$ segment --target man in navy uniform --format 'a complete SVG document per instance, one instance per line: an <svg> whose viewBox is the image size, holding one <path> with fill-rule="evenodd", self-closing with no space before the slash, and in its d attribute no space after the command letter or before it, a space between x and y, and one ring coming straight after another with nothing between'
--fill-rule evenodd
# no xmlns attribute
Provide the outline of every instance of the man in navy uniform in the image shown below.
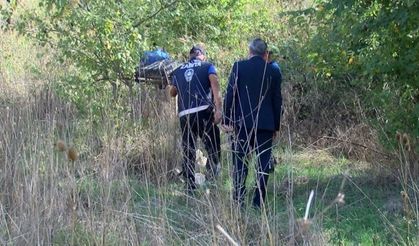
<svg viewBox="0 0 419 246"><path fill-rule="evenodd" d="M271 46L267 54L268 55L266 59L267 59L268 63L268 64L272 65L275 69L278 69L281 73L281 69L280 66L277 61L277 59L279 56L279 51L277 47L273 46L272 48Z"/></svg>
<svg viewBox="0 0 419 246"><path fill-rule="evenodd" d="M249 43L249 59L234 63L230 76L226 96L224 100L224 120L223 127L228 131L233 131L233 173L234 189L233 198L242 206L246 189L245 183L248 172L248 168L246 163L246 159L251 152L255 152L257 159L256 188L253 199L253 205L260 208L266 196L266 188L269 174L273 169L271 154L273 139L279 129L282 102L281 91L281 82L282 78L279 69L275 68L266 61L267 51L267 43L257 37Z"/></svg>
<svg viewBox="0 0 419 246"><path fill-rule="evenodd" d="M217 124L222 120L222 104L217 73L214 65L206 61L205 50L200 46L197 45L192 47L189 53L189 61L178 68L174 71L170 93L172 97L178 96L178 115L180 119L180 125L182 133L182 145L184 158L183 165L183 175L186 180L187 190L189 193L196 189L195 177L196 143L198 136L203 142L208 155L208 160L206 164L207 173L205 178L212 180L217 176L220 169L220 132Z"/></svg>

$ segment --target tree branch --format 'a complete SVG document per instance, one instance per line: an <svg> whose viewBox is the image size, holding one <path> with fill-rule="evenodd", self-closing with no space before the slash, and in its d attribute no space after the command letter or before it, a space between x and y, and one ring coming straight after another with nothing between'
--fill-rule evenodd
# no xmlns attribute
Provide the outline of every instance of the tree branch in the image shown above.
<svg viewBox="0 0 419 246"><path fill-rule="evenodd" d="M168 8L177 2L179 1L177 0L173 0L173 1L166 4L161 4L160 8L155 12L148 16L140 20L132 26L135 28L136 28L143 24L148 20L155 17L156 16L162 11Z"/></svg>

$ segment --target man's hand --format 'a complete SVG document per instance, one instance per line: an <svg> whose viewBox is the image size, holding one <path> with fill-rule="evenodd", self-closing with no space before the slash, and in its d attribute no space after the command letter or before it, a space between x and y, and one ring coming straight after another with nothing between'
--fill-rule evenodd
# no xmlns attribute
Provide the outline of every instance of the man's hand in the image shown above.
<svg viewBox="0 0 419 246"><path fill-rule="evenodd" d="M178 93L177 94L177 90L176 86L171 85L167 86L169 87L169 93L171 97L176 97Z"/></svg>
<svg viewBox="0 0 419 246"><path fill-rule="evenodd" d="M222 112L219 110L215 110L213 123L216 125L220 123L222 119Z"/></svg>
<svg viewBox="0 0 419 246"><path fill-rule="evenodd" d="M233 132L234 130L233 126L229 125L222 124L221 127L222 131L226 132L227 133Z"/></svg>

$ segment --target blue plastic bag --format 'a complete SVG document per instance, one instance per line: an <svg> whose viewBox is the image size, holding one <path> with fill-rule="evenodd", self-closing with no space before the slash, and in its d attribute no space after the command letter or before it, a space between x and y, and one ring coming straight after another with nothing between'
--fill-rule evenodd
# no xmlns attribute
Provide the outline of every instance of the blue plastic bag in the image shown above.
<svg viewBox="0 0 419 246"><path fill-rule="evenodd" d="M141 63L145 66L152 64L155 62L163 60L170 59L170 58L169 54L165 51L161 49L155 49L157 50L148 51L144 52L144 55L142 59L141 58Z"/></svg>

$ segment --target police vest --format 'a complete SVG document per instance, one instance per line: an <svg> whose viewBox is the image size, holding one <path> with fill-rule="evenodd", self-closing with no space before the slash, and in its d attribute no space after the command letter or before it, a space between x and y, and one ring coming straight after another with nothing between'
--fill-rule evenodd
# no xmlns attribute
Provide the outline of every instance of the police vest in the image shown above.
<svg viewBox="0 0 419 246"><path fill-rule="evenodd" d="M178 92L178 107L179 117L189 114L201 111L206 109L213 104L212 99L212 95L211 86L208 73L209 69L212 64L207 62L199 61L201 60L194 59L182 65L174 71L173 76L173 83L176 87Z"/></svg>

